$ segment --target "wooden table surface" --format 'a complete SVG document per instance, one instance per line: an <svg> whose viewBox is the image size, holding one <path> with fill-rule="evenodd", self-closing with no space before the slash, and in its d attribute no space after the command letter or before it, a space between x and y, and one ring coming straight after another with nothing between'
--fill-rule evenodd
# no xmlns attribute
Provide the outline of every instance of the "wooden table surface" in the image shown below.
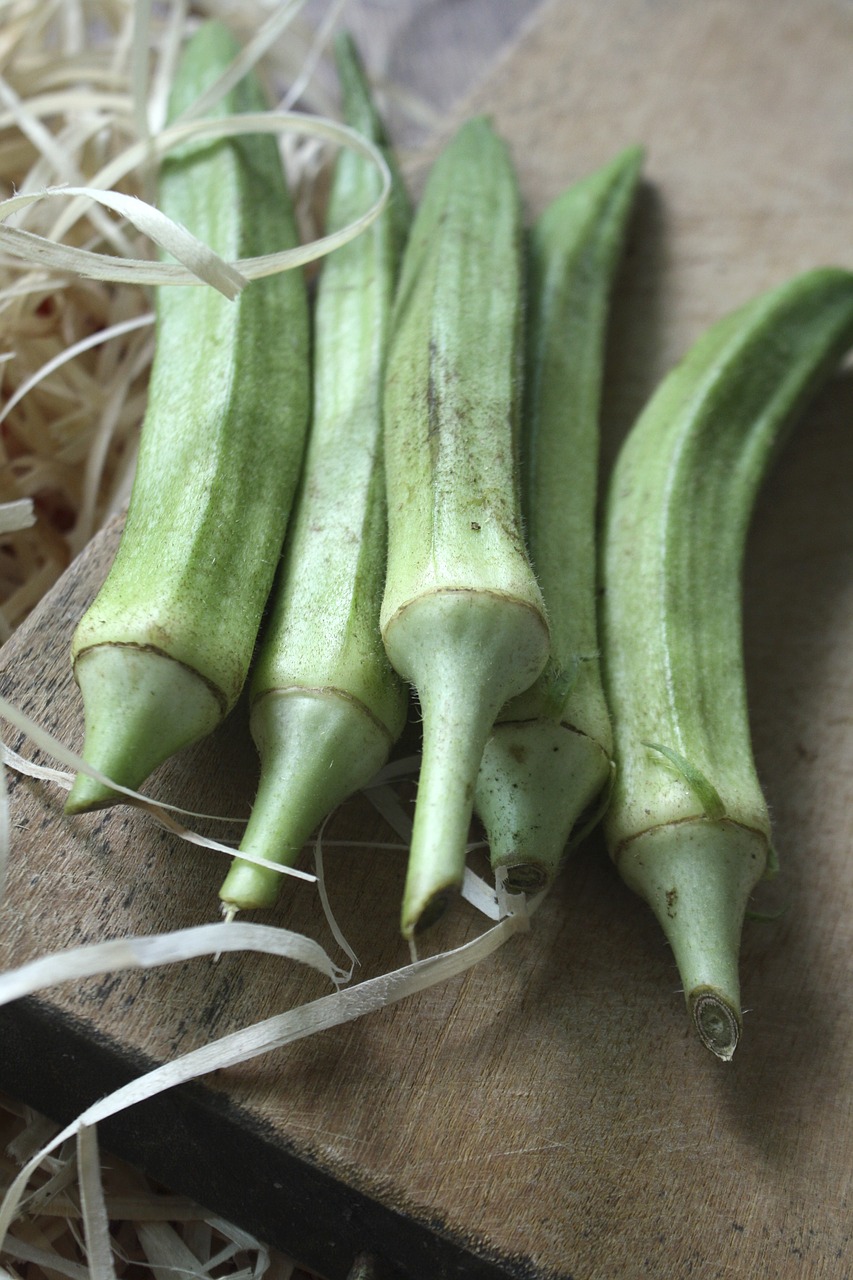
<svg viewBox="0 0 853 1280"><path fill-rule="evenodd" d="M742 961L746 1032L731 1066L712 1059L689 1029L672 958L649 911L620 884L595 839L577 852L531 927L474 970L383 1011L142 1104L103 1127L103 1143L337 1280L360 1249L374 1249L393 1276L546 1278L806 1276L838 1280L853 1275L853 1044L849 979L853 944L853 552L853 378L842 371L811 408L760 496L745 566L745 648L757 760L774 818L782 873L755 896L757 909L785 908L774 922L747 922ZM853 6L845 0L551 0L463 111L489 110L512 148L531 217L565 185L637 140L648 147L646 175L615 302L603 414L607 460L656 382L707 324L757 291L822 262L853 266L850 211L853 206ZM138 1070L328 991L323 981L267 957L235 955L63 986L0 1010L0 1085L63 1121ZM6 896L0 908L0 967L93 939L165 931L213 919L222 861L181 843L127 808L67 821L51 785L13 778L14 845ZM115 531L96 541L2 652L0 690L73 747L81 741L81 712L66 657L73 623L107 569ZM334 908L369 977L407 963L396 929L404 860L397 853L330 852L328 878ZM226 729L157 773L148 790L194 809L244 815L254 788L254 759L241 710ZM268 919L327 939L312 888L299 885ZM338 817L335 834L382 840L389 832L361 800ZM462 903L433 945L466 941L483 928L482 917Z"/></svg>

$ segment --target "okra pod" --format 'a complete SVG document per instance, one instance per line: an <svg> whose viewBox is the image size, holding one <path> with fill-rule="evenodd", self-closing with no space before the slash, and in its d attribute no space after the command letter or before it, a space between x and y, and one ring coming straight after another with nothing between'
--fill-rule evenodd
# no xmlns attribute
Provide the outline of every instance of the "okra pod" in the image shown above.
<svg viewBox="0 0 853 1280"><path fill-rule="evenodd" d="M378 628L384 580L387 527L382 458L382 388L394 286L410 219L408 203L352 41L342 35L335 48L347 123L382 147L395 179L389 206L368 231L327 257L320 277L315 310L314 411L302 480L280 570L251 679L251 728L262 761L259 787L241 849L282 864L292 864L316 825L344 798L365 784L384 763L406 720L407 692L387 660ZM377 197L380 180L375 168L362 157L344 151L337 162L328 212L328 231L347 224ZM267 907L276 901L282 876L272 870L237 858L219 892L226 910Z"/></svg>
<svg viewBox="0 0 853 1280"><path fill-rule="evenodd" d="M290 271L251 283L233 303L206 286L158 289L156 349L136 473L122 540L106 582L77 627L71 653L86 712L84 758L116 782L134 788L170 754L212 730L232 707L242 688L279 555L301 461L309 404L307 303L301 271ZM267 134L225 140L186 142L163 162L160 178L160 206L227 258L254 256L296 245L297 233L276 142ZM170 115L176 116L224 71L239 50L226 29L215 22L202 25L185 50L171 94ZM112 804L120 795L79 773L67 803L69 813ZM216 114L265 110L262 87L249 75L226 96Z"/></svg>
<svg viewBox="0 0 853 1280"><path fill-rule="evenodd" d="M628 436L618 458L609 489L604 540L603 651L605 681L614 727L617 774L605 826L610 853L624 880L651 905L673 949L691 1015L703 1043L723 1060L734 1053L742 1028L738 966L740 936L748 898L770 863L771 824L751 751L741 639L741 565L748 522L759 485L788 425L853 341L853 274L831 267L809 272L753 300L712 327L660 386Z"/></svg>
<svg viewBox="0 0 853 1280"><path fill-rule="evenodd" d="M389 545L387 580L382 609L382 633L392 665L416 688L423 717L423 752L401 923L406 938L438 917L450 893L461 883L476 779L485 742L500 706L535 680L548 658L548 629L541 596L524 547L520 518L517 435L522 349L521 223L517 187L507 151L484 118L464 124L431 171L405 254L396 302L385 398Z"/></svg>
<svg viewBox="0 0 853 1280"><path fill-rule="evenodd" d="M612 772L612 732L601 683L596 616L596 502L599 443L598 423L609 298L642 161L642 151L631 147L604 168L570 187L546 209L531 231L529 247L528 330L522 449L522 499L529 551L548 610L552 647L546 668L534 684L504 707L487 742L477 781L475 807L487 832L493 869L511 891L537 891L552 882L572 831L605 789Z"/></svg>

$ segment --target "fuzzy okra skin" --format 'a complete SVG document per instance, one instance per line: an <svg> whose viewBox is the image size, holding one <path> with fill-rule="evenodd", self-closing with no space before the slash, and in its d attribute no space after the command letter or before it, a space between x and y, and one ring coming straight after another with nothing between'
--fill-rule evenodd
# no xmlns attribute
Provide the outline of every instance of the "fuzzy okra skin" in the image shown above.
<svg viewBox="0 0 853 1280"><path fill-rule="evenodd" d="M401 922L405 937L433 922L461 882L476 779L485 742L501 705L535 681L547 659L549 638L543 603L522 539L518 486L517 437L522 329L521 234L517 187L506 149L482 117L464 124L433 166L408 243L397 295L385 395L389 545L387 579L381 619L383 638L393 666L416 688L423 716L423 752Z"/></svg>
<svg viewBox="0 0 853 1280"><path fill-rule="evenodd" d="M290 271L250 284L233 303L206 286L158 289L156 350L135 478L124 532L109 576L75 631L71 653L85 711L84 758L117 783L136 788L161 761L214 728L234 704L242 688L278 558L301 461L309 405L307 304L301 271ZM296 245L297 234L275 139L267 134L185 144L163 162L160 178L160 206L228 259L254 256ZM175 78L169 113L175 117L225 70L239 50L223 25L203 24L187 46ZM79 812L112 804L120 795L79 773L69 797L66 811ZM241 81L216 109L218 114L265 110L261 86L250 76Z"/></svg>
<svg viewBox="0 0 853 1280"><path fill-rule="evenodd" d="M240 849L286 866L293 863L311 833L336 805L368 781L386 760L406 721L407 691L387 660L378 627L384 580L387 528L382 455L382 386L394 287L410 220L408 203L352 41L346 34L338 39L336 55L347 123L381 146L394 176L390 205L370 229L326 258L319 282L315 316L314 411L301 486L251 680L251 728L262 761L259 788ZM380 182L373 166L361 157L344 151L337 164L330 198L328 231L347 224L376 199ZM225 911L273 906L283 878L276 871L236 858L219 892Z"/></svg>
<svg viewBox="0 0 853 1280"><path fill-rule="evenodd" d="M625 881L652 906L674 951L689 1010L703 1044L724 1060L731 1058L742 1030L737 953L747 900L770 860L770 820L752 756L741 642L741 565L747 528L757 490L787 427L853 341L853 273L829 268L810 271L752 301L711 328L660 386L623 444L610 484L603 543L604 581L602 635L605 684L614 726L617 773L605 827L611 856Z"/></svg>
<svg viewBox="0 0 853 1280"><path fill-rule="evenodd" d="M598 421L608 303L643 158L640 148L629 148L602 169L570 187L545 210L531 231L529 249L528 330L523 426L522 498L529 551L548 610L552 646L547 666L535 683L503 708L486 745L477 781L475 808L485 825L494 870L512 891L537 891L552 882L574 826L607 786L612 772L612 734L601 682L597 630L595 523L599 442Z"/></svg>

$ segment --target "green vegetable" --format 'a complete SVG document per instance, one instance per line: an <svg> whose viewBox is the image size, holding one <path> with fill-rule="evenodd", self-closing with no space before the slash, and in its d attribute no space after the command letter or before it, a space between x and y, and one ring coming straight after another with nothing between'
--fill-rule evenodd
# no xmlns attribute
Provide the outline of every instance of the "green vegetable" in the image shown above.
<svg viewBox="0 0 853 1280"><path fill-rule="evenodd" d="M737 953L747 901L758 880L771 867L770 820L752 757L741 645L741 564L746 532L756 493L785 429L853 341L853 275L837 268L811 271L745 305L710 329L658 389L624 444L610 484L604 543L603 651L605 680L615 732L617 774L606 830L610 852L624 880L652 906L672 946L692 1018L704 1044L722 1059L730 1059L742 1030Z"/></svg>
<svg viewBox="0 0 853 1280"><path fill-rule="evenodd" d="M522 542L517 485L517 431L522 325L519 201L513 172L505 149L485 119L475 119L461 129L433 166L407 247L396 304L385 397L389 543L387 582L382 608L382 634L392 664L417 690L423 715L423 755L402 916L404 937L432 922L461 882L476 779L486 738L502 704L533 683L548 658L548 631L542 600Z"/></svg>
<svg viewBox="0 0 853 1280"><path fill-rule="evenodd" d="M552 649L545 669L534 685L504 707L485 747L474 803L487 831L493 868L512 891L536 891L552 881L577 819L595 802L611 777L612 734L600 678L596 614L596 562L595 539L599 412L607 307L642 161L642 151L632 147L595 174L572 186L546 209L531 233L522 487L528 545L548 611Z"/></svg>
<svg viewBox="0 0 853 1280"><path fill-rule="evenodd" d="M260 785L241 849L279 863L291 864L318 823L349 794L365 784L384 762L406 719L407 693L385 655L378 626L384 580L387 526L382 458L382 387L394 284L410 218L403 186L396 174L390 206L368 231L328 257L320 277L315 318L314 414L304 473L267 624L251 678L251 727L261 758ZM355 153L341 153L329 202L329 231L347 224L376 198L381 180L373 165ZM347 123L388 150L354 46L343 36L336 49ZM273 906L282 880L276 871L236 859L220 891L224 904L231 909Z"/></svg>
<svg viewBox="0 0 853 1280"><path fill-rule="evenodd" d="M123 538L106 582L75 632L72 656L86 711L84 758L121 785L135 787L170 754L212 730L232 707L244 683L263 608L276 567L301 460L308 409L308 322L302 273L291 271L250 284L233 303L206 286L159 289L157 299L157 345L136 475ZM160 206L227 258L254 256L295 245L297 235L275 140L267 134L185 144L162 164ZM238 50L224 26L204 24L187 47L177 74L169 111L176 116L225 70ZM120 796L80 773L68 798L69 813L113 804ZM219 114L265 110L262 92L255 79L246 78L222 102Z"/></svg>

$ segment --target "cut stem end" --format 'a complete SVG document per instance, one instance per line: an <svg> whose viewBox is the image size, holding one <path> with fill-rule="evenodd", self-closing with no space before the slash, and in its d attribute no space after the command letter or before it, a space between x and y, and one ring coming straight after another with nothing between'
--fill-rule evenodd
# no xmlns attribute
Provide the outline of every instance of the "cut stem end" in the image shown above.
<svg viewBox="0 0 853 1280"><path fill-rule="evenodd" d="M704 1046L723 1061L731 1061L740 1038L741 1024L736 1012L718 995L711 992L691 992L688 1003L699 1036Z"/></svg>
<svg viewBox="0 0 853 1280"><path fill-rule="evenodd" d="M552 877L546 869L528 861L514 864L507 864L502 866L503 876L503 884L507 892L514 894L522 893L528 895L537 893L548 885Z"/></svg>
<svg viewBox="0 0 853 1280"><path fill-rule="evenodd" d="M427 902L416 921L411 924L412 935L418 935L426 931L436 924L444 915L451 901L452 893L449 889L437 892L434 897Z"/></svg>

